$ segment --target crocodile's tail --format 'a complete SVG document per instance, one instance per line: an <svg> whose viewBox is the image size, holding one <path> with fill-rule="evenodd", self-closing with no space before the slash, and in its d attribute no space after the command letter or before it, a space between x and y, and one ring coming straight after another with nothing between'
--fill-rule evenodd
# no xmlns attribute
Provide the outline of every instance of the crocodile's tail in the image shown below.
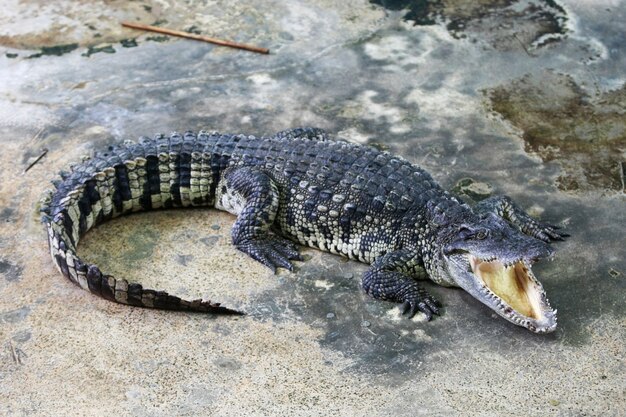
<svg viewBox="0 0 626 417"><path fill-rule="evenodd" d="M83 261L76 255L76 247L81 237L95 225L122 214L155 208L211 204L211 184L214 178L209 156L202 151L208 143L218 143L221 137L215 134L209 135L201 132L197 137L188 131L184 136L173 134L169 137L158 136L153 139L142 138L138 144L128 142L86 159L82 163L72 167L72 172L61 173L62 181L54 182L56 190L47 192L42 201L42 220L47 232L51 257L59 270L64 276L84 289L109 300L128 305L152 308L228 314L244 314L238 311L223 307L219 304L199 299L188 301L162 291L144 288L141 284L103 274L97 266Z"/></svg>

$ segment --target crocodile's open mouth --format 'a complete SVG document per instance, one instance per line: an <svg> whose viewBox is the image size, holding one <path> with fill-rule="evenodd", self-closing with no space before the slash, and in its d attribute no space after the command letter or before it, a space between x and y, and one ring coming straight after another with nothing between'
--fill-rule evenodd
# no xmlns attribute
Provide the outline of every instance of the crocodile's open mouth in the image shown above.
<svg viewBox="0 0 626 417"><path fill-rule="evenodd" d="M556 311L551 308L542 285L534 276L529 263L523 260L507 264L503 263L496 258L485 260L469 255L469 268L482 285L480 290L487 299L485 303L489 305L499 314L508 320L525 327L532 331L540 333L551 332L556 328Z"/></svg>

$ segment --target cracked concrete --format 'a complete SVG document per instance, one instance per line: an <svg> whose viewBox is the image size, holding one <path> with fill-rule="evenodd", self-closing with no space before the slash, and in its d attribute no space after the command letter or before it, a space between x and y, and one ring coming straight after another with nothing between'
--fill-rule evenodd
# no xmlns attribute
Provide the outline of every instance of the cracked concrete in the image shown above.
<svg viewBox="0 0 626 417"><path fill-rule="evenodd" d="M626 335L623 173L615 167L624 166L623 97L626 50L623 43L624 2L523 1L433 2L424 10L415 2L322 1L202 2L151 1L102 3L62 1L49 5L33 0L13 3L0 12L0 173L0 385L0 416L95 415L169 416L174 415L358 415L429 416L624 415L626 411ZM307 248L296 272L273 275L228 244L233 216L210 209L151 212L117 219L90 232L78 248L82 257L100 265L104 271L189 297L202 296L249 312L242 319L145 310L116 305L92 296L63 279L51 264L37 211L39 197L56 172L104 144L159 132L206 129L262 134L300 125L319 126L353 141L387 149L425 167L443 185L470 201L506 192L540 219L564 226L573 237L558 246L557 258L534 268L560 314L556 333L540 337L503 321L462 291L425 284L444 304L443 315L428 323L420 316L408 321L390 304L371 300L359 291L359 279L366 266ZM119 28L120 19L136 20L270 47L272 55L263 56L185 40L161 38ZM46 155L27 172L23 172L46 149Z"/></svg>

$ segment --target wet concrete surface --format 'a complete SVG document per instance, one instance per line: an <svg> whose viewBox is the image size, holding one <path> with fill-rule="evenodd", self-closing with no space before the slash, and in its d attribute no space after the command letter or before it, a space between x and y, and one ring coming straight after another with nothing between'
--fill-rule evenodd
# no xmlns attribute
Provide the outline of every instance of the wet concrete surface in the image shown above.
<svg viewBox="0 0 626 417"><path fill-rule="evenodd" d="M557 185L561 190L570 191L592 189L613 192L624 193L624 149L626 149L626 91L625 87L607 92L597 92L593 98L586 93L569 76L548 71L540 78L526 76L514 81L508 86L497 87L488 93L493 109L523 131L526 150L537 155L544 161L558 161L564 170L557 180Z"/></svg>
<svg viewBox="0 0 626 417"><path fill-rule="evenodd" d="M0 415L131 415L135 416L208 415L426 415L431 416L622 415L626 414L626 332L624 234L624 38L625 3L616 1L590 2L432 2L424 9L419 2L315 2L112 2L105 4L62 1L43 7L39 1L16 2L0 12L0 137L1 144L0 227ZM56 173L102 145L151 133L202 129L264 134L299 125L319 126L350 140L387 149L423 166L441 183L472 202L493 194L508 194L539 218L565 227L572 237L559 245L555 261L539 263L535 269L559 314L559 327L554 334L539 336L507 323L460 290L425 284L444 304L443 315L430 322L403 319L392 304L371 300L359 291L359 279L367 266L307 248L296 272L273 275L228 244L233 216L210 209L145 213L114 220L87 234L78 252L107 272L190 297L201 296L250 313L242 319L145 310L112 304L71 285L53 268L37 213L38 199ZM268 46L273 54L265 56L121 29L116 23L123 18ZM44 157L24 172L46 150Z"/></svg>

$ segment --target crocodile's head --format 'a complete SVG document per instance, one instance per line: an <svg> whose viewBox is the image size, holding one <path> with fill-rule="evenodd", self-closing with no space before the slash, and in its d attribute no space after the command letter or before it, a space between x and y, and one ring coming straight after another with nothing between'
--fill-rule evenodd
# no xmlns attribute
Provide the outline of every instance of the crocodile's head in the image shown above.
<svg viewBox="0 0 626 417"><path fill-rule="evenodd" d="M478 217L473 216L473 221L454 222L446 227L440 233L439 271L446 282L460 286L474 297L491 308L498 314L513 323L526 328L535 333L545 333L554 331L557 324L556 311L551 308L542 285L533 274L531 267L537 260L553 256L553 251L548 244L523 234L501 218L493 214Z"/></svg>

